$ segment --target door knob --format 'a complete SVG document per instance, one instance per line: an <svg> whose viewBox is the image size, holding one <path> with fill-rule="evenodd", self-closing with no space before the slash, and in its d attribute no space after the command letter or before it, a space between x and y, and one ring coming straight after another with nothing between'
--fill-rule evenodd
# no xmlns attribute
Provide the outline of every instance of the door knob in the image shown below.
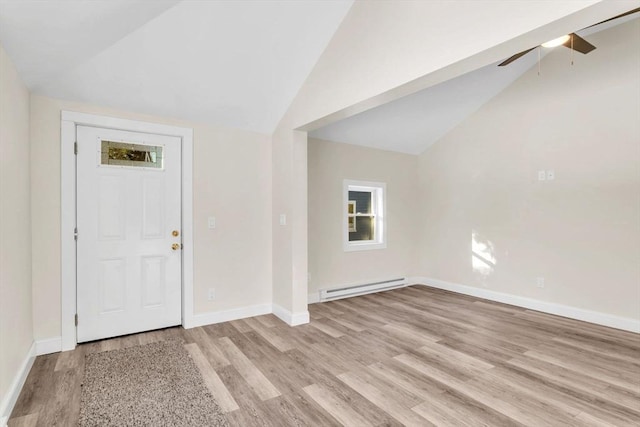
<svg viewBox="0 0 640 427"><path fill-rule="evenodd" d="M180 244L176 243L173 243L171 247L174 251L179 249L180 248Z"/></svg>
<svg viewBox="0 0 640 427"><path fill-rule="evenodd" d="M173 230L172 233L173 236L175 237L179 236L179 231L177 230Z"/></svg>

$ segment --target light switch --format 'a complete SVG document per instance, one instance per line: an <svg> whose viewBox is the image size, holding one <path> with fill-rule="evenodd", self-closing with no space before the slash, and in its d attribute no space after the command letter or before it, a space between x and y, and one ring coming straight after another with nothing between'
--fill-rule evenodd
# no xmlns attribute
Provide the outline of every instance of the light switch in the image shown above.
<svg viewBox="0 0 640 427"><path fill-rule="evenodd" d="M285 226L286 224L286 214L280 214L279 219L279 223L281 226Z"/></svg>
<svg viewBox="0 0 640 427"><path fill-rule="evenodd" d="M546 176L547 181L550 181L555 179L555 175L554 170L548 170Z"/></svg>
<svg viewBox="0 0 640 427"><path fill-rule="evenodd" d="M210 216L209 218L208 216L208 228L210 229L214 229L216 226L216 220L214 216Z"/></svg>

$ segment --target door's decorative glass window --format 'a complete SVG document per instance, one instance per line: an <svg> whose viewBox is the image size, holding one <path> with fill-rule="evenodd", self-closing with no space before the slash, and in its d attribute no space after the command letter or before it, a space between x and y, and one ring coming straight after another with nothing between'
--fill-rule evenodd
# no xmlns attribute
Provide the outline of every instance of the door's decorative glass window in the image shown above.
<svg viewBox="0 0 640 427"><path fill-rule="evenodd" d="M138 144L101 140L101 165L137 167L163 169L163 146L157 146Z"/></svg>

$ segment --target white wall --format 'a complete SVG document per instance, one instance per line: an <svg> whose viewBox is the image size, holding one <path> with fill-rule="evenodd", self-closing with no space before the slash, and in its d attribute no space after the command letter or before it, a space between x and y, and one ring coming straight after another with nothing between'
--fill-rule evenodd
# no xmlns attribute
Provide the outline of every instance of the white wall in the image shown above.
<svg viewBox="0 0 640 427"><path fill-rule="evenodd" d="M308 318L307 305L307 265L308 255L307 230L307 134L302 132L283 129L277 131L272 138L272 202L272 233L273 297L273 305L300 318ZM286 225L280 225L280 215L286 215Z"/></svg>
<svg viewBox="0 0 640 427"><path fill-rule="evenodd" d="M418 198L418 156L409 155L310 138L308 146L308 217L310 294L322 289L375 280L412 276L417 253ZM343 179L386 182L387 247L383 249L349 252L343 250Z"/></svg>
<svg viewBox="0 0 640 427"><path fill-rule="evenodd" d="M19 373L20 368L27 358L33 339L31 275L31 234L30 223L31 211L29 193L30 178L29 147L29 93L4 49L0 44L0 403L0 417L7 414L2 413L6 404L11 385Z"/></svg>
<svg viewBox="0 0 640 427"><path fill-rule="evenodd" d="M598 49L585 56L576 53L574 66L570 66L568 50L560 47L543 59L539 77L535 68L531 70L429 149L420 157L420 172L423 207L419 270L422 275L442 280L632 319L640 320L640 50L640 20L636 20L588 37ZM496 261L495 270L486 275L472 267L472 232L482 244L490 244ZM555 170L555 181L537 182L537 170ZM536 277L545 277L545 288L536 287Z"/></svg>
<svg viewBox="0 0 640 427"><path fill-rule="evenodd" d="M34 327L36 340L60 336L60 167L60 111L66 110L194 128L194 310L196 314L221 311L255 305L272 304L271 267L271 146L269 136L255 133L132 113L106 108L36 96L31 96L31 160L32 170L31 197L33 209L33 287ZM207 216L216 216L216 229L207 229ZM207 301L207 289L215 287L215 300Z"/></svg>

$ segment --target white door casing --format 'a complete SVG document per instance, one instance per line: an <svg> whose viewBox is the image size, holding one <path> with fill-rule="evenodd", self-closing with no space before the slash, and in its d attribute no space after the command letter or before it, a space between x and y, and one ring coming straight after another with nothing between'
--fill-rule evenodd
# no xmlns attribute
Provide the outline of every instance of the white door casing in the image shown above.
<svg viewBox="0 0 640 427"><path fill-rule="evenodd" d="M181 140L177 137L82 126L77 127L78 150L77 161L77 312L78 316L77 341L82 342L181 324L181 184ZM134 162L124 165L107 164L107 148L103 146L103 140L115 144L122 143L138 145L136 153L144 153L152 147L162 147L156 165L163 165L159 168L138 166L146 163Z"/></svg>

